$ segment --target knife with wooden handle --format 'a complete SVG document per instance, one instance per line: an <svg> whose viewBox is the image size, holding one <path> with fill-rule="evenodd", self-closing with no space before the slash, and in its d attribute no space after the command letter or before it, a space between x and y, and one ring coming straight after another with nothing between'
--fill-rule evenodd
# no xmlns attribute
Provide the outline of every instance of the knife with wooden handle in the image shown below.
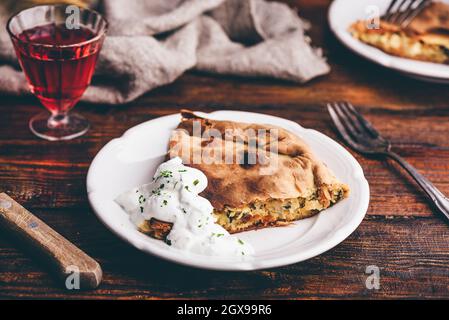
<svg viewBox="0 0 449 320"><path fill-rule="evenodd" d="M64 282L67 288L67 282L73 280L73 284L79 283L79 289L84 290L97 288L102 280L102 270L99 264L93 259L43 222L7 195L4 193L0 193L0 224L17 236L43 256L55 270L59 278ZM78 289L76 286L69 289Z"/></svg>

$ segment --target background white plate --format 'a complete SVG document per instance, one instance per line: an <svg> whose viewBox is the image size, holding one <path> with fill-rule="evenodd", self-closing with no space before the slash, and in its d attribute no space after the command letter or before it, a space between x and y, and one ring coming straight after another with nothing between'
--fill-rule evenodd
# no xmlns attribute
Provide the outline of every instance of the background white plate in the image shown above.
<svg viewBox="0 0 449 320"><path fill-rule="evenodd" d="M123 192L150 181L158 165L163 161L171 131L177 126L182 116L178 114L163 117L146 122L130 129L120 138L112 140L97 154L90 167L87 178L87 190L90 203L97 216L111 231L140 250L177 263L203 268L221 270L252 270L287 265L308 259L329 250L350 235L362 221L368 208L369 198L369 188L361 167L351 154L330 138L314 130L306 129L294 122L276 117L254 113L231 111L219 111L208 114L196 113L213 119L224 120L244 121L277 125L293 132L308 142L317 156L325 162L340 180L350 185L351 191L350 197L329 209L311 218L299 221L287 227L271 228L240 233L239 238L250 243L255 247L256 253L254 257L234 258L221 258L202 256L184 252L168 246L164 243L153 239L137 231L134 225L129 221L129 217L113 200Z"/></svg>
<svg viewBox="0 0 449 320"><path fill-rule="evenodd" d="M370 17L367 11L370 6L377 6L381 15L385 12L391 0L334 0L329 9L328 18L330 27L336 36L343 44L356 53L372 61L385 67L390 68L417 79L434 82L443 83L449 83L449 66L441 64L417 61L393 56L371 46L367 45L352 37L348 31L348 27L354 22L361 19L367 19ZM449 3L449 0L439 0L443 2Z"/></svg>

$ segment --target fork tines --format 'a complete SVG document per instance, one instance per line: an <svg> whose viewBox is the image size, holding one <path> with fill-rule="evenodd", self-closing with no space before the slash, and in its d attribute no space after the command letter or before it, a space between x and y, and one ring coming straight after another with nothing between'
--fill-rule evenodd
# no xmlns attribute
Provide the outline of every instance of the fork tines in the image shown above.
<svg viewBox="0 0 449 320"><path fill-rule="evenodd" d="M351 147L360 152L365 153L370 153L380 149L384 149L388 146L388 142L382 137L379 134L369 121L364 118L354 107L350 102L333 102L331 103L327 103L327 107L330 115L338 131L342 137Z"/></svg>
<svg viewBox="0 0 449 320"><path fill-rule="evenodd" d="M388 22L398 25L402 27L406 27L432 0L392 0L384 15L383 19Z"/></svg>

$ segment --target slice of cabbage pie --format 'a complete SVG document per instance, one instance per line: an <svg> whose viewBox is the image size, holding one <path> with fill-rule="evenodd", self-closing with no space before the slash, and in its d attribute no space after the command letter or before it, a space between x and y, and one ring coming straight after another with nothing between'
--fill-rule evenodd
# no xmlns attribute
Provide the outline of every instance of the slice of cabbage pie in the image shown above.
<svg viewBox="0 0 449 320"><path fill-rule="evenodd" d="M411 22L407 27L403 28L397 25L385 21L381 19L379 24L376 28L370 21L359 20L350 26L349 31L352 36L365 43L381 50L389 54L405 58L430 62L445 64L449 64L449 5L441 2L431 2L428 6L423 9Z"/></svg>
<svg viewBox="0 0 449 320"><path fill-rule="evenodd" d="M310 217L340 201L349 195L349 189L347 185L338 181L332 172L313 153L309 147L303 140L286 130L275 126L212 120L196 116L192 111L182 110L182 121L170 138L168 158L180 157L185 165L200 169L208 177L208 186L200 195L208 199L214 208L213 214L217 219L217 223L231 233L274 226L284 226L293 221ZM153 219L140 226L140 231L162 240L170 232L170 225Z"/></svg>

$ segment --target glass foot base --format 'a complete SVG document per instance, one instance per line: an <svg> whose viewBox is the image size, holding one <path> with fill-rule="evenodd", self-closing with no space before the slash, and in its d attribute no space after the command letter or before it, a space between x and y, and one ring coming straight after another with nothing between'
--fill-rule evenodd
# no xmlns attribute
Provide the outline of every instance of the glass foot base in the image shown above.
<svg viewBox="0 0 449 320"><path fill-rule="evenodd" d="M68 115L49 116L49 114L44 112L35 116L30 120L29 125L30 130L37 136L50 141L69 140L81 136L87 132L90 126L88 121L80 115L75 113L71 113Z"/></svg>

